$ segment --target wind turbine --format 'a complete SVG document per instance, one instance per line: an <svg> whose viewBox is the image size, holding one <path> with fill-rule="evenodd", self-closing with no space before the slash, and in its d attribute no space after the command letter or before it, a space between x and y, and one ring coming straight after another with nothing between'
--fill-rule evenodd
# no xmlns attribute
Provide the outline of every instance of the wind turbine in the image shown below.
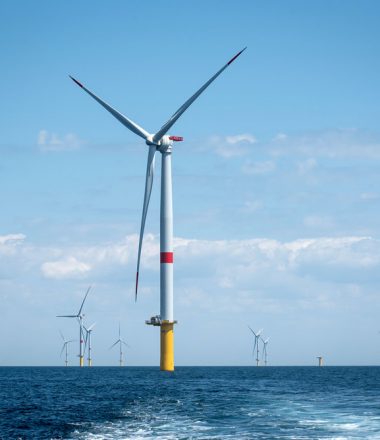
<svg viewBox="0 0 380 440"><path fill-rule="evenodd" d="M264 361L264 365L267 366L267 346L270 338L268 337L265 341L261 336L261 339L263 343L263 353Z"/></svg>
<svg viewBox="0 0 380 440"><path fill-rule="evenodd" d="M83 324L83 327L86 333L84 351L86 350L87 342L88 344L88 359L87 357L88 362L88 366L91 367L92 366L91 349L92 351L91 340L91 334L95 325L95 323L88 328L86 328Z"/></svg>
<svg viewBox="0 0 380 440"><path fill-rule="evenodd" d="M175 323L173 311L173 227L171 155L174 142L183 141L183 137L166 134L187 109L202 93L246 48L244 48L232 58L206 82L203 86L182 105L155 134L151 134L134 122L113 108L93 93L77 80L70 76L72 80L115 117L121 123L130 130L145 140L145 142L149 148L147 161L145 189L138 249L135 291L135 301L137 298L141 252L145 225L152 187L156 152L161 153L161 197L160 220L160 314L147 320L146 324L160 327L160 342L161 346L160 355L160 369L166 371L174 371L174 334L173 327Z"/></svg>
<svg viewBox="0 0 380 440"><path fill-rule="evenodd" d="M82 312L83 307L88 294L91 288L91 286L89 286L83 300L80 308L77 314L75 315L57 315L57 317L73 318L77 318L79 325L79 367L83 367L84 364L83 359L84 350L83 349L83 342L84 344L83 338L84 334L83 329L83 319L84 315Z"/></svg>
<svg viewBox="0 0 380 440"><path fill-rule="evenodd" d="M253 357L256 349L256 366L259 366L259 344L260 336L263 330L264 329L262 329L255 333L250 326L248 326L250 330L253 334L255 339L254 344L253 353Z"/></svg>
<svg viewBox="0 0 380 440"><path fill-rule="evenodd" d="M119 344L119 356L120 354L119 361L119 366L122 367L123 365L123 357L122 346L123 344L128 347L128 345L121 337L120 326L120 322L119 325L119 336L118 340L108 349L112 349L115 345Z"/></svg>
<svg viewBox="0 0 380 440"><path fill-rule="evenodd" d="M61 351L60 355L61 357L64 350L65 352L65 367L69 366L68 365L68 344L74 341L75 340L66 340L63 335L61 331L60 330L60 334L62 338L63 342L62 350Z"/></svg>

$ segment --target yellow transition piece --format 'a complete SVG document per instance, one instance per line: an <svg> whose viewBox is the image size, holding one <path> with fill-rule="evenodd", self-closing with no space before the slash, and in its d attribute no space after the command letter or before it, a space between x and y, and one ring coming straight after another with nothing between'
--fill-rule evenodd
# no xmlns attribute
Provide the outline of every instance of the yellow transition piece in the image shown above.
<svg viewBox="0 0 380 440"><path fill-rule="evenodd" d="M84 365L83 356L80 356L80 367L83 367Z"/></svg>
<svg viewBox="0 0 380 440"><path fill-rule="evenodd" d="M161 345L160 368L161 371L174 371L174 330L173 332L174 323L167 321L162 321L160 329L160 341Z"/></svg>

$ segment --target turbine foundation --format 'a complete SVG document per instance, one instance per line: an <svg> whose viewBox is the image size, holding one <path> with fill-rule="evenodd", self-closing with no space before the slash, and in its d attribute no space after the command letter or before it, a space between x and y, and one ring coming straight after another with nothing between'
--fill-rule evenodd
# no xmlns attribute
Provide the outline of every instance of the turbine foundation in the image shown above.
<svg viewBox="0 0 380 440"><path fill-rule="evenodd" d="M160 334L160 369L162 371L174 371L174 322L164 321L161 323Z"/></svg>
<svg viewBox="0 0 380 440"><path fill-rule="evenodd" d="M160 327L160 371L174 371L174 324L177 324L177 321L160 320L162 319L157 315L145 321L146 324L158 327Z"/></svg>

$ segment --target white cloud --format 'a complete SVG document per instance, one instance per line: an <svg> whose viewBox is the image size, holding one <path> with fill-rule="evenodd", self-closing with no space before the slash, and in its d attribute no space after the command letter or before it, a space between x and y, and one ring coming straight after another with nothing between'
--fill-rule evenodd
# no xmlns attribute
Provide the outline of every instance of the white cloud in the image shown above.
<svg viewBox="0 0 380 440"><path fill-rule="evenodd" d="M297 268L307 265L310 269L310 276L313 272L313 262L319 265L334 266L339 265L343 268L359 268L376 266L380 261L380 243L370 237L329 237L302 239L284 242L272 239L224 240L201 240L176 237L174 243L175 261L179 264L185 263L191 271L194 265L211 274L221 274L217 281L221 285L231 285L232 279L239 284L235 275L241 272L246 274L257 273L265 268L275 272L291 272ZM114 271L118 265L123 272L127 266L134 268L136 261L138 235L132 235L117 243L110 243L97 246L61 249L59 260L42 262L41 269L44 276L51 278L76 277L95 272ZM143 246L141 266L145 269L159 271L159 237L152 234L147 234ZM30 259L38 252L46 255L46 249L30 251ZM49 253L57 255L57 249L51 249Z"/></svg>
<svg viewBox="0 0 380 440"><path fill-rule="evenodd" d="M47 278L61 279L66 278L72 278L81 277L87 273L91 270L91 266L83 262L79 261L74 256L69 256L59 261L51 262L46 262L42 264L41 269L43 275Z"/></svg>
<svg viewBox="0 0 380 440"><path fill-rule="evenodd" d="M312 158L309 158L303 161L299 161L297 164L297 167L299 174L303 175L308 173L317 167L317 163L316 159Z"/></svg>
<svg viewBox="0 0 380 440"><path fill-rule="evenodd" d="M9 255L14 254L17 250L17 249L24 241L26 237L24 234L18 233L20 234L11 234L0 236L0 254Z"/></svg>
<svg viewBox="0 0 380 440"><path fill-rule="evenodd" d="M11 234L0 236L0 246L5 245L13 245L18 244L24 241L26 237L24 234L19 233L17 234Z"/></svg>
<svg viewBox="0 0 380 440"><path fill-rule="evenodd" d="M265 147L270 149L272 156L297 155L316 157L324 157L332 159L343 158L374 159L380 159L380 136L377 134L367 133L354 129L338 129L326 131L306 133L302 135L278 135Z"/></svg>
<svg viewBox="0 0 380 440"><path fill-rule="evenodd" d="M238 134L224 137L218 136L214 136L209 139L209 145L214 152L218 155L224 158L228 159L233 157L237 157L247 155L250 151L249 145L250 146L256 143L256 139L253 135L249 134Z"/></svg>
<svg viewBox="0 0 380 440"><path fill-rule="evenodd" d="M61 137L54 133L50 133L45 130L40 130L37 140L38 145L42 151L62 151L75 150L80 148L85 142L79 138L75 133L69 133Z"/></svg>
<svg viewBox="0 0 380 440"><path fill-rule="evenodd" d="M298 239L285 242L267 238L238 240L204 240L175 237L174 244L177 288L181 291L190 290L198 297L203 294L203 309L208 304L212 307L228 308L228 303L233 299L236 310L251 302L273 311L286 307L311 307L314 301L322 307L332 307L344 292L366 294L361 285L363 280L367 283L379 277L380 254L380 241L369 237L359 236ZM118 279L132 287L134 279L138 239L138 235L130 235L119 241L93 246L84 246L61 248L24 245L22 234L10 234L7 239L2 236L2 241L9 242L14 240L20 244L14 247L11 254L0 253L0 266L15 278L27 278L28 271L32 276L39 271L46 279L67 280L85 279L92 282L99 278L103 284ZM141 287L150 290L157 279L159 268L159 237L148 233L143 246L141 267L143 275Z"/></svg>
<svg viewBox="0 0 380 440"><path fill-rule="evenodd" d="M242 170L244 174L253 175L263 175L271 173L275 171L276 167L276 165L274 161L248 161L243 165Z"/></svg>
<svg viewBox="0 0 380 440"><path fill-rule="evenodd" d="M279 133L272 139L275 141L283 141L287 139L289 137L285 134L283 133Z"/></svg>
<svg viewBox="0 0 380 440"><path fill-rule="evenodd" d="M226 136L226 138L225 139L228 144L235 145L241 143L245 143L252 144L256 143L256 139L253 135L249 134L241 134L237 135L231 136Z"/></svg>

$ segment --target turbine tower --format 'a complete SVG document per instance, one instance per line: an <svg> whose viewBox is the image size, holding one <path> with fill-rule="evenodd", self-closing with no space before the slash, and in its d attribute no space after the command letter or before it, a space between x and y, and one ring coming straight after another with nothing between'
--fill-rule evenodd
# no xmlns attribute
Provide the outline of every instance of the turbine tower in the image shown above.
<svg viewBox="0 0 380 440"><path fill-rule="evenodd" d="M70 76L72 80L115 117L121 123L130 130L145 140L145 144L149 147L146 172L145 188L138 251L135 290L135 301L137 298L141 252L146 219L152 187L156 152L161 153L161 195L160 218L160 314L147 320L146 324L160 327L160 369L166 371L174 371L174 332L173 328L175 323L173 309L173 223L171 155L174 142L184 140L179 136L167 135L169 130L186 110L221 73L247 48L244 48L231 59L206 82L202 87L183 104L155 134L151 134L134 122L113 108L85 87L77 80Z"/></svg>
<svg viewBox="0 0 380 440"><path fill-rule="evenodd" d="M77 314L75 315L57 315L57 317L73 318L77 318L79 325L79 366L82 367L84 366L83 357L84 352L83 347L84 340L83 339L84 335L83 328L83 319L84 315L82 312L83 307L88 294L91 288L91 286L88 288L79 310Z"/></svg>
<svg viewBox="0 0 380 440"><path fill-rule="evenodd" d="M68 344L74 341L75 340L66 340L63 335L61 331L60 330L60 334L62 338L63 342L62 350L61 351L60 356L62 356L62 354L65 350L65 367L69 366L68 365Z"/></svg>
<svg viewBox="0 0 380 440"><path fill-rule="evenodd" d="M250 326L248 326L251 332L252 332L254 336L254 340L253 357L255 354L255 349L256 351L256 366L259 366L259 346L260 336L263 330L263 329L260 330L255 333Z"/></svg>
<svg viewBox="0 0 380 440"><path fill-rule="evenodd" d="M263 351L264 365L267 366L267 346L270 338L268 337L265 341L261 336L261 339L263 343Z"/></svg>
<svg viewBox="0 0 380 440"><path fill-rule="evenodd" d="M115 345L119 344L119 366L122 367L123 365L123 356L122 345L124 345L128 348L128 344L121 338L120 323L119 324L119 336L118 340L108 349L112 349Z"/></svg>
<svg viewBox="0 0 380 440"><path fill-rule="evenodd" d="M92 349L91 340L91 336L95 323L88 328L86 328L83 324L83 327L86 333L84 351L86 350L87 342L88 344L88 357L87 359L88 363L88 367L91 367L92 365L92 359L91 355Z"/></svg>

